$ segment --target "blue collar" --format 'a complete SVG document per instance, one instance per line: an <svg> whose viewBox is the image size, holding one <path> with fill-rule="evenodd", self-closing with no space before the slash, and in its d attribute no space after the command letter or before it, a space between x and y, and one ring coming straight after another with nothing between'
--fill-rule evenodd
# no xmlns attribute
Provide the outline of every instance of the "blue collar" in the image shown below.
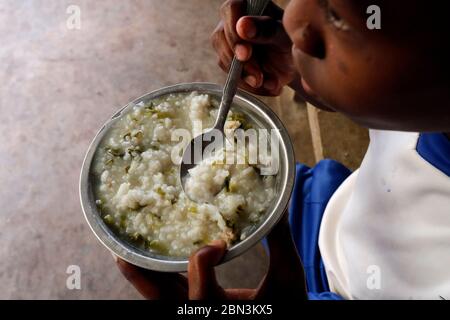
<svg viewBox="0 0 450 320"><path fill-rule="evenodd" d="M450 140L445 134L441 133L421 133L419 137L416 149L420 156L435 167L450 177Z"/></svg>

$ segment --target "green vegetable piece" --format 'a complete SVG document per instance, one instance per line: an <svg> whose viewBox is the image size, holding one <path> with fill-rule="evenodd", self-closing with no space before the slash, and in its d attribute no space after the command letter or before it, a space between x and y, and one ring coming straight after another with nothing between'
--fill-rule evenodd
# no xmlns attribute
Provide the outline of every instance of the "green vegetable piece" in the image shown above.
<svg viewBox="0 0 450 320"><path fill-rule="evenodd" d="M104 219L105 222L109 225L114 225L114 219L111 215L107 214L108 215L105 215L103 219Z"/></svg>
<svg viewBox="0 0 450 320"><path fill-rule="evenodd" d="M142 235L137 232L136 232L131 235L130 236L131 239L136 242L143 240L143 239Z"/></svg>
<svg viewBox="0 0 450 320"><path fill-rule="evenodd" d="M241 124L239 128L241 128L245 130L252 128L252 126L249 122L244 114L240 113L233 113L230 117L231 120L234 121L239 121Z"/></svg>
<svg viewBox="0 0 450 320"><path fill-rule="evenodd" d="M241 113L233 113L230 117L231 120L234 121L238 121L242 123L244 121L246 121L245 116Z"/></svg>
<svg viewBox="0 0 450 320"><path fill-rule="evenodd" d="M198 213L198 208L195 206L191 206L188 208L188 212L195 214Z"/></svg>
<svg viewBox="0 0 450 320"><path fill-rule="evenodd" d="M226 226L231 229L234 230L235 226L235 222L234 222L230 220L225 220L226 222Z"/></svg>
<svg viewBox="0 0 450 320"><path fill-rule="evenodd" d="M239 215L243 215L241 214L245 213L245 210L243 206L242 205L238 205L237 209L236 207L236 213Z"/></svg>
<svg viewBox="0 0 450 320"><path fill-rule="evenodd" d="M144 107L144 110L145 114L150 115L151 115L157 112L157 110L156 110L153 102L150 102L149 104Z"/></svg>
<svg viewBox="0 0 450 320"><path fill-rule="evenodd" d="M126 216L124 215L120 217L120 221L119 225L121 229L125 229L126 227Z"/></svg>
<svg viewBox="0 0 450 320"><path fill-rule="evenodd" d="M167 112L157 111L156 110L157 118L160 119L171 118L171 114Z"/></svg>
<svg viewBox="0 0 450 320"><path fill-rule="evenodd" d="M160 187L159 186L156 190L156 194L157 193L162 196L165 196L166 194L162 188Z"/></svg>
<svg viewBox="0 0 450 320"><path fill-rule="evenodd" d="M125 140L130 140L131 138L131 133L129 132L127 133L123 136L124 141Z"/></svg>
<svg viewBox="0 0 450 320"><path fill-rule="evenodd" d="M107 147L106 150L107 153L115 157L121 156L120 157L124 155L125 153L124 151L118 148L115 148Z"/></svg>
<svg viewBox="0 0 450 320"><path fill-rule="evenodd" d="M168 252L168 250L164 244L163 244L158 240L154 240L148 241L148 239L145 243L145 247L150 250L155 251L161 254L167 254Z"/></svg>
<svg viewBox="0 0 450 320"><path fill-rule="evenodd" d="M139 140L140 140L144 137L144 133L141 131L136 132L133 136L135 138Z"/></svg>
<svg viewBox="0 0 450 320"><path fill-rule="evenodd" d="M136 146L132 146L128 148L127 149L127 153L132 157L130 158L135 158L139 156L142 152L141 147L138 145L134 145Z"/></svg>
<svg viewBox="0 0 450 320"><path fill-rule="evenodd" d="M232 182L234 183L230 183L229 186L229 192L234 193L238 191L238 187L236 183Z"/></svg>

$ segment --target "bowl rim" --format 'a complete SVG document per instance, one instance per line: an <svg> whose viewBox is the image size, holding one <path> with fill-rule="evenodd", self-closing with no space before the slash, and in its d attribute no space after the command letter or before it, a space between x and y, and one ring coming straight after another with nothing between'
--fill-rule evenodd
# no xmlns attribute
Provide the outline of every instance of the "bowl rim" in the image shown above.
<svg viewBox="0 0 450 320"><path fill-rule="evenodd" d="M172 93L197 91L212 94L221 94L222 86L212 83L198 82L183 83L167 86L147 93L127 104L118 111L102 125L91 142L84 158L81 170L79 184L80 201L84 216L91 230L102 244L114 254L124 260L137 266L156 271L169 272L187 272L188 258L173 258L169 259L165 256L152 254L152 257L146 252L119 238L102 220L97 209L93 196L90 178L93 159L98 146L109 129L121 115L129 107L142 101L152 99ZM220 264L230 260L247 251L265 237L280 220L287 209L294 185L295 173L295 159L293 145L286 128L276 114L263 101L244 91L238 90L235 97L234 103L240 106L248 104L255 108L271 125L271 129L277 129L280 142L280 167L284 166L284 170L280 170L278 174L283 173L283 184L280 188L280 194L271 212L248 237L234 245L226 252Z"/></svg>

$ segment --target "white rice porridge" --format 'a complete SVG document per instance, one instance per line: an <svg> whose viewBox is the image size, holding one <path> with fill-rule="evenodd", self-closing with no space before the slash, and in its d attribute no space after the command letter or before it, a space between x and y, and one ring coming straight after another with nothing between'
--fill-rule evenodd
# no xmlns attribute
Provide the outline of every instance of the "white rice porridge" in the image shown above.
<svg viewBox="0 0 450 320"><path fill-rule="evenodd" d="M221 150L213 158L204 160L201 164L190 170L191 176L185 185L190 198L199 202L191 201L182 190L179 181L179 166L173 163L171 157L172 150L180 141L171 141L171 132L178 128L189 129L193 137L201 133L198 125L200 120L204 129L212 126L217 112L218 101L207 94L189 93L171 94L146 103L135 105L130 112L117 121L104 138L97 151L94 159L93 172L97 179L94 188L96 202L104 220L118 235L143 249L159 254L177 257L187 257L195 250L215 239L224 239L229 246L245 238L264 215L275 196L275 176L260 176L258 165L242 164L225 164L222 157L229 151ZM228 133L239 127L246 128L252 126L242 114L230 112L226 126Z"/></svg>

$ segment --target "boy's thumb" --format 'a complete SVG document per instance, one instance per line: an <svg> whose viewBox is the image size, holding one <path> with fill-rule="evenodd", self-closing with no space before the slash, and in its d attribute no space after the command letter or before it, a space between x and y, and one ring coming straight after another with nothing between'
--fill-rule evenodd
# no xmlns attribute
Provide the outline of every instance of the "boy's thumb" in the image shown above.
<svg viewBox="0 0 450 320"><path fill-rule="evenodd" d="M281 22L270 17L266 16L244 16L239 19L236 26L237 33L242 39L253 44L272 45L279 47L288 47L289 51L292 43Z"/></svg>
<svg viewBox="0 0 450 320"><path fill-rule="evenodd" d="M224 293L224 292L217 282L215 274L214 267L220 262L224 255L226 250L226 243L222 240L218 241L214 241L208 245L200 249L190 257L189 262L188 269L189 299L195 299L193 300L203 299L220 298Z"/></svg>

